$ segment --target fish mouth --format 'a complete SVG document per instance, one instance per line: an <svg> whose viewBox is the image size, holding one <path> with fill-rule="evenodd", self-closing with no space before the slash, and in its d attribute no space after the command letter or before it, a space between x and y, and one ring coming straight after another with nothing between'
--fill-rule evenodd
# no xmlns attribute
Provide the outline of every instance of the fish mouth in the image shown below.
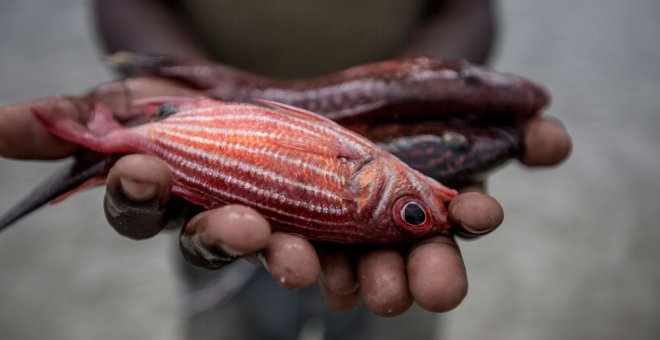
<svg viewBox="0 0 660 340"><path fill-rule="evenodd" d="M430 208L433 213L435 222L434 225L435 227L446 226L448 223L448 214L447 209L440 195L433 195L431 199L432 199L433 203Z"/></svg>
<svg viewBox="0 0 660 340"><path fill-rule="evenodd" d="M447 200L448 194L457 195L455 190L446 188L439 183L415 170L407 175L408 179L418 192L421 199L428 207L431 213L433 220L432 224L428 229L429 233L432 230L447 224L448 218L447 210L445 204Z"/></svg>

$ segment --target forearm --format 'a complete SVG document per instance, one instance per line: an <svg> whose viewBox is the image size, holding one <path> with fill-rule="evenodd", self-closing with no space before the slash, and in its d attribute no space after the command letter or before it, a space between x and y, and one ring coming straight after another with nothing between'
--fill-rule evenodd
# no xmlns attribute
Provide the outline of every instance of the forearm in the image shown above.
<svg viewBox="0 0 660 340"><path fill-rule="evenodd" d="M496 28L494 9L491 0L453 0L438 9L437 13L433 13L427 23L421 27L412 40L402 50L402 55L426 55L456 59L466 59L473 62L482 64L486 62L492 49Z"/></svg>
<svg viewBox="0 0 660 340"><path fill-rule="evenodd" d="M163 0L94 0L94 15L101 40L108 52L125 51L140 52L170 55L190 59L210 59L196 36L192 34L180 15L176 13L176 9Z"/></svg>

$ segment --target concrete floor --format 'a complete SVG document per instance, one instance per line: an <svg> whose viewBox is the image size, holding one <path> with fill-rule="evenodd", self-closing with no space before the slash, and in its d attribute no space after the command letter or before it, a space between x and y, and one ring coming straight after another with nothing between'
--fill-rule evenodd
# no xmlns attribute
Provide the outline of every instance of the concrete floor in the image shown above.
<svg viewBox="0 0 660 340"><path fill-rule="evenodd" d="M470 280L470 294L459 308L445 315L442 339L660 339L660 247L660 215L658 190L660 181L660 29L660 2L654 0L500 1L503 26L495 68L521 74L545 84L553 92L554 102L548 113L564 120L576 143L572 158L554 171L530 171L513 164L492 177L490 192L501 200L507 214L502 229L478 241L462 242ZM177 305L177 282L170 261L173 243L167 235L140 243L120 238L107 226L101 216L101 193L99 189L72 198L61 206L49 207L34 214L0 236L0 339L179 339L180 320ZM63 93L75 93L112 77L100 64L84 0L12 0L0 2L0 105ZM4 211L56 166L52 164L0 160L0 211Z"/></svg>

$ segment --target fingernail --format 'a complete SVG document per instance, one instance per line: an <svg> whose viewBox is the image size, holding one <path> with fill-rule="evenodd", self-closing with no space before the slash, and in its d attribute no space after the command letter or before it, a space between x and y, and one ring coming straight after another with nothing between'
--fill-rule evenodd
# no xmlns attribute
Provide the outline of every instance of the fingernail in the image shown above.
<svg viewBox="0 0 660 340"><path fill-rule="evenodd" d="M139 203L148 201L153 199L157 196L158 192L158 185L152 182L139 181L131 178L121 177L120 180L120 185L122 193L129 199Z"/></svg>
<svg viewBox="0 0 660 340"><path fill-rule="evenodd" d="M455 235L460 237L464 239L471 239L480 237L487 234L491 232L492 230L481 231L477 231L469 228L463 225L461 226L456 226L453 228L453 232Z"/></svg>
<svg viewBox="0 0 660 340"><path fill-rule="evenodd" d="M487 228L474 228L466 223L466 221L463 221L453 226L452 230L455 235L465 239L469 239L476 238L486 235L492 232L497 227Z"/></svg>
<svg viewBox="0 0 660 340"><path fill-rule="evenodd" d="M218 251L215 247L206 245L200 239L198 234L192 234L186 235L185 233L181 235L180 241L180 245L184 258L193 264L209 269L218 269L234 261L237 257L222 253L222 251Z"/></svg>

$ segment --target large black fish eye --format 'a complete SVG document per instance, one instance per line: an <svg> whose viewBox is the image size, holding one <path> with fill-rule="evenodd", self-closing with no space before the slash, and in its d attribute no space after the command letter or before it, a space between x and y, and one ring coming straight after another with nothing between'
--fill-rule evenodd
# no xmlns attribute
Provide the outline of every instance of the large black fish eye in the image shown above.
<svg viewBox="0 0 660 340"><path fill-rule="evenodd" d="M402 216L404 221L409 224L413 226L418 226L423 224L426 220L426 214L424 210L418 203L414 202L409 202L403 207Z"/></svg>

